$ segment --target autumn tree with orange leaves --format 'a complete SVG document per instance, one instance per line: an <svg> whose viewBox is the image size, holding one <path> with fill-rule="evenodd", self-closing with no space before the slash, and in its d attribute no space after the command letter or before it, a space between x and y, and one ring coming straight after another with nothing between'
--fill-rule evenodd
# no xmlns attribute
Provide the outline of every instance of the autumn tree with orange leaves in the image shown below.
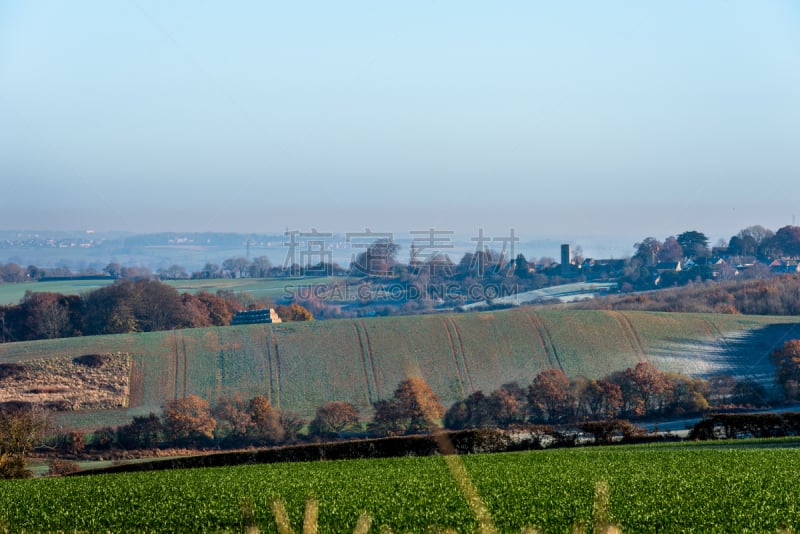
<svg viewBox="0 0 800 534"><path fill-rule="evenodd" d="M528 400L532 413L533 418L548 423L556 423L566 418L569 407L570 401L570 382L564 372L558 369L548 369L538 374L528 388Z"/></svg>
<svg viewBox="0 0 800 534"><path fill-rule="evenodd" d="M782 347L775 350L771 353L771 357L776 367L776 381L782 389L785 400L795 400L800 398L800 340L796 339L785 342Z"/></svg>
<svg viewBox="0 0 800 534"><path fill-rule="evenodd" d="M581 391L580 401L585 412L590 418L596 420L609 419L613 419L617 417L624 403L622 391L619 385L603 379L588 381L585 388Z"/></svg>
<svg viewBox="0 0 800 534"><path fill-rule="evenodd" d="M197 395L190 395L186 397L170 401L165 404L162 418L168 440L178 444L188 445L205 443L213 438L216 425L216 421L212 415L209 403Z"/></svg>
<svg viewBox="0 0 800 534"><path fill-rule="evenodd" d="M397 435L421 433L428 432L436 428L440 419L444 416L445 410L438 395L433 391L424 379L417 377L413 377L401 382L396 389L391 399L378 401L374 406L375 410L373 421L369 426L370 430L375 433L385 435Z"/></svg>
<svg viewBox="0 0 800 534"><path fill-rule="evenodd" d="M256 443L270 445L279 443L284 440L286 434L285 429L280 420L280 414L277 410L273 408L269 400L264 395L257 395L250 400L248 410L251 420L250 434L256 441Z"/></svg>
<svg viewBox="0 0 800 534"><path fill-rule="evenodd" d="M671 389L671 385L664 374L649 362L640 362L633 369L629 368L625 370L624 375L630 385L628 400L630 412L634 415L639 416L660 412L663 406L664 400L663 394Z"/></svg>

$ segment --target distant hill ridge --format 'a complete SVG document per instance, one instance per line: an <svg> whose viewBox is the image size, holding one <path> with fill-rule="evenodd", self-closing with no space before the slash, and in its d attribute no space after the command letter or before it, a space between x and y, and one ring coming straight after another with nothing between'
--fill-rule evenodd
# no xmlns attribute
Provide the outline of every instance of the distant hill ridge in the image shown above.
<svg viewBox="0 0 800 534"><path fill-rule="evenodd" d="M488 392L512 380L526 386L542 369L561 368L569 376L599 377L648 360L659 368L702 377L724 372L759 380L769 387L774 372L768 354L783 341L800 336L798 318L708 314L692 314L582 310L535 310L531 307L492 312L249 325L0 344L0 364L104 353L127 353L132 355L129 407L116 411L60 414L59 420L68 427L88 428L127 422L131 416L159 410L165 401L189 394L198 394L210 400L224 394L266 395L276 407L310 417L316 407L329 400L347 400L368 411L371 403L390 396L398 383L411 375L422 375L447 405L478 389Z"/></svg>

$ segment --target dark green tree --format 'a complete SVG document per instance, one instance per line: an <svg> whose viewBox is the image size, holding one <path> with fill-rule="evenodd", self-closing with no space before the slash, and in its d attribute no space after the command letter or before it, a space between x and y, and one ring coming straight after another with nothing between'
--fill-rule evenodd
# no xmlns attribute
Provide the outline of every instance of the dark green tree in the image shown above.
<svg viewBox="0 0 800 534"><path fill-rule="evenodd" d="M709 241L706 235L697 231L687 231L680 234L676 238L682 249L684 256L688 258L707 257L709 254Z"/></svg>
<svg viewBox="0 0 800 534"><path fill-rule="evenodd" d="M775 245L782 255L796 257L800 256L800 227L796 226L786 226L777 230L774 237Z"/></svg>

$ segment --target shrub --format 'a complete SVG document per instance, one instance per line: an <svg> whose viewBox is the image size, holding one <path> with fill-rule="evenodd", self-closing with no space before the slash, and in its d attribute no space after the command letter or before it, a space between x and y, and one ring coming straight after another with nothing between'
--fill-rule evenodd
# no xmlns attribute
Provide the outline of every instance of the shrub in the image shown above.
<svg viewBox="0 0 800 534"><path fill-rule="evenodd" d="M33 394L53 394L69 392L69 388L58 386L45 386L43 387L37 387L29 389L24 393Z"/></svg>
<svg viewBox="0 0 800 534"><path fill-rule="evenodd" d="M56 445L58 449L64 453L71 455L76 455L82 453L86 446L84 434L80 432L73 432L58 435L56 439Z"/></svg>
<svg viewBox="0 0 800 534"><path fill-rule="evenodd" d="M23 455L17 454L4 453L0 455L0 479L10 479L31 478L33 474L27 467L27 463Z"/></svg>
<svg viewBox="0 0 800 534"><path fill-rule="evenodd" d="M640 436L646 433L643 429L634 425L628 420L616 420L594 421L587 421L578 425L582 431L592 434L597 444L609 444L613 442L615 437L620 437L624 440L629 440Z"/></svg>
<svg viewBox="0 0 800 534"><path fill-rule="evenodd" d="M20 411L30 410L33 408L33 404L29 402L25 401L10 401L0 402L0 413L6 413Z"/></svg>
<svg viewBox="0 0 800 534"><path fill-rule="evenodd" d="M51 476L62 476L77 472L81 470L80 466L76 462L60 459L54 459L49 462L48 475Z"/></svg>
<svg viewBox="0 0 800 534"><path fill-rule="evenodd" d="M107 450L113 447L116 442L116 433L114 429L110 427L104 427L95 431L92 435L90 442L91 447L97 450Z"/></svg>
<svg viewBox="0 0 800 534"><path fill-rule="evenodd" d="M155 447L164 439L164 428L158 416L151 412L148 416L134 416L133 421L129 424L118 428L116 433L117 443L122 447L128 449L147 449Z"/></svg>
<svg viewBox="0 0 800 534"><path fill-rule="evenodd" d="M109 355L101 354L88 354L86 355L80 356L73 359L73 363L89 367L96 368L101 367L108 363L111 359Z"/></svg>
<svg viewBox="0 0 800 534"><path fill-rule="evenodd" d="M0 380L4 380L8 378L16 378L20 376L25 370L25 366L20 364L12 363L5 363L0 365Z"/></svg>
<svg viewBox="0 0 800 534"><path fill-rule="evenodd" d="M71 402L67 400L58 400L50 401L46 402L43 406L46 410L51 411L69 411L73 410L73 406Z"/></svg>
<svg viewBox="0 0 800 534"><path fill-rule="evenodd" d="M512 441L508 433L498 429L482 428L449 433L449 437L454 447L454 452L461 454L468 454L498 452L502 452L507 450L512 446Z"/></svg>
<svg viewBox="0 0 800 534"><path fill-rule="evenodd" d="M777 437L789 435L796 435L800 429L800 414L795 412L775 413L767 413L733 414L710 414L695 425L689 435L690 439L700 440L724 438L753 437L761 438L768 437Z"/></svg>
<svg viewBox="0 0 800 534"><path fill-rule="evenodd" d="M208 443L213 439L217 421L212 416L210 407L207 401L195 395L190 395L186 397L167 402L164 407L163 424L168 439L172 444L184 446L201 445Z"/></svg>

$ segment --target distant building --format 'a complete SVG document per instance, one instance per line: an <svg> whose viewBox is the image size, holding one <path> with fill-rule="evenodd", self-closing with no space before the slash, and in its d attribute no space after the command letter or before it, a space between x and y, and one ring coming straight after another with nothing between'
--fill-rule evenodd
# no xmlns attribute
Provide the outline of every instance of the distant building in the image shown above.
<svg viewBox="0 0 800 534"><path fill-rule="evenodd" d="M282 321L273 308L266 308L264 309L240 311L235 314L231 321L231 325L253 324L272 323L281 323Z"/></svg>
<svg viewBox="0 0 800 534"><path fill-rule="evenodd" d="M561 266L568 266L571 262L571 252L569 244L561 244Z"/></svg>
<svg viewBox="0 0 800 534"><path fill-rule="evenodd" d="M561 244L561 257L560 270L562 276L568 276L573 272L573 268L571 264L571 250L569 244Z"/></svg>
<svg viewBox="0 0 800 534"><path fill-rule="evenodd" d="M768 265L772 273L777 274L785 274L792 273L792 274L800 272L800 262L793 260L775 260Z"/></svg>

